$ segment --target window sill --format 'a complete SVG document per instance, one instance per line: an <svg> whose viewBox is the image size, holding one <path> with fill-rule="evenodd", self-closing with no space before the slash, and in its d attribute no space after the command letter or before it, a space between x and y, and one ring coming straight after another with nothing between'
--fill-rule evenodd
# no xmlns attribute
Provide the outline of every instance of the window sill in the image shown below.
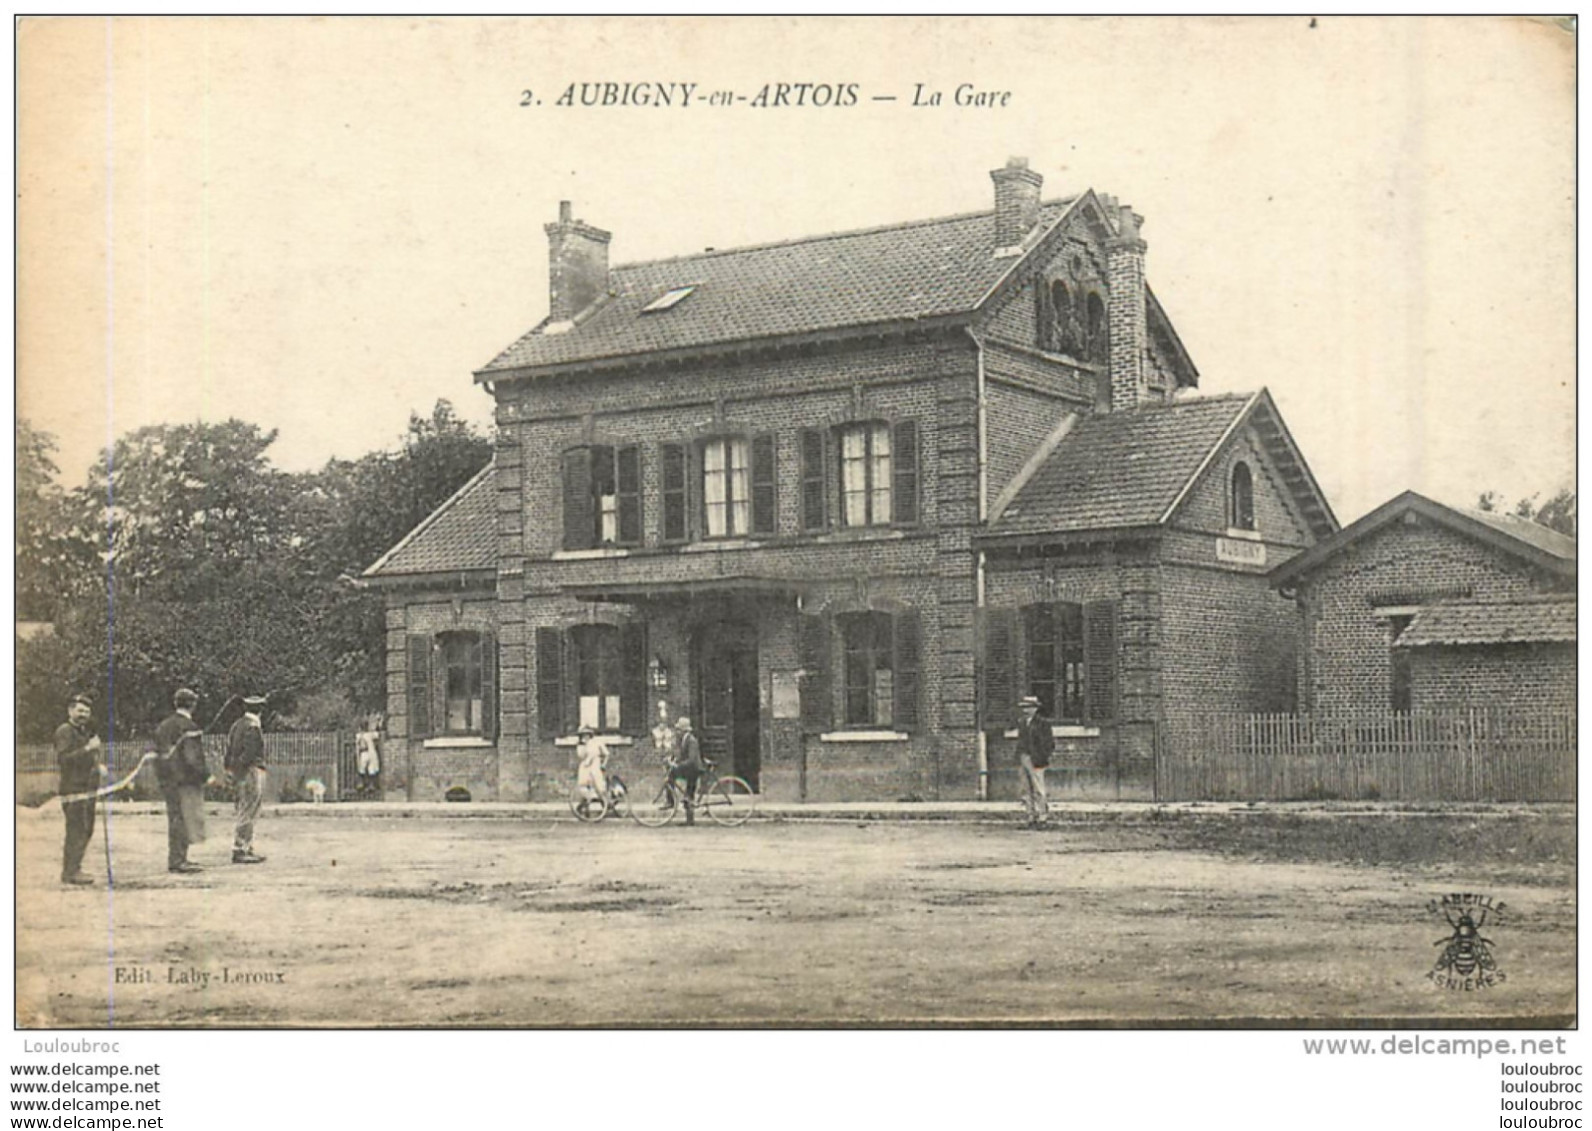
<svg viewBox="0 0 1592 1131"><path fill-rule="evenodd" d="M890 730L858 730L854 731L838 731L819 734L820 741L828 743L849 742L867 743L888 742L907 742L910 736L906 733Z"/></svg>
<svg viewBox="0 0 1592 1131"><path fill-rule="evenodd" d="M697 553L753 549L760 548L764 543L745 537L726 537L722 538L707 538L681 545L677 548L686 553Z"/></svg>
<svg viewBox="0 0 1592 1131"><path fill-rule="evenodd" d="M599 548L580 550L563 550L555 551L551 556L552 561L574 561L611 559L624 558L630 556L631 550L625 547L599 547Z"/></svg>
<svg viewBox="0 0 1592 1131"><path fill-rule="evenodd" d="M1262 537L1258 529L1249 529L1228 527L1226 531L1226 537L1233 539L1239 539L1257 542L1262 541Z"/></svg>
<svg viewBox="0 0 1592 1131"><path fill-rule="evenodd" d="M1056 738L1091 738L1100 737L1100 727L1070 724L1056 724L1051 727L1052 736ZM1016 728L1004 730L1004 737L1014 739L1019 736Z"/></svg>
<svg viewBox="0 0 1592 1131"><path fill-rule="evenodd" d="M626 747L634 745L634 740L630 737L621 735L597 735L596 737L605 745L612 747ZM578 735L567 735L553 739L554 747L575 747L579 741Z"/></svg>
<svg viewBox="0 0 1592 1131"><path fill-rule="evenodd" d="M428 738L423 741L423 747L427 749L442 748L492 748L496 744L491 740L478 735L451 735Z"/></svg>
<svg viewBox="0 0 1592 1131"><path fill-rule="evenodd" d="M814 540L821 544L842 544L852 542L866 542L905 539L906 533L905 529L883 526L861 527L837 530L817 536Z"/></svg>

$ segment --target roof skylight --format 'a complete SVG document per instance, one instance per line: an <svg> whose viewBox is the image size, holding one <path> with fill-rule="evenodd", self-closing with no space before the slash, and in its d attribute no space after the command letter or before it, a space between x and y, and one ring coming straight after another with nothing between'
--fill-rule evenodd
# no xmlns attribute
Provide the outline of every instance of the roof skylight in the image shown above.
<svg viewBox="0 0 1592 1131"><path fill-rule="evenodd" d="M641 313L651 313L669 310L693 293L696 288L696 284L677 286L667 291L642 308Z"/></svg>

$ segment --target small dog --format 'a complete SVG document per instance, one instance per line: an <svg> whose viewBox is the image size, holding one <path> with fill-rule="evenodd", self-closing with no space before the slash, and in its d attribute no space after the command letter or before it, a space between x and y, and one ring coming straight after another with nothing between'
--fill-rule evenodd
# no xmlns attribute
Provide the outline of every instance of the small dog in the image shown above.
<svg viewBox="0 0 1592 1131"><path fill-rule="evenodd" d="M304 781L303 788L313 804L319 804L323 802L327 791L325 784L318 779L311 778Z"/></svg>

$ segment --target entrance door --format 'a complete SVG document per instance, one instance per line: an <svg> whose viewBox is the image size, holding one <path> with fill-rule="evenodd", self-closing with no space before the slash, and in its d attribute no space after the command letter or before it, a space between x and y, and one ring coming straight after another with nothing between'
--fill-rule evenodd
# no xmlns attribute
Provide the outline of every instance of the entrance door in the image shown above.
<svg viewBox="0 0 1592 1131"><path fill-rule="evenodd" d="M700 628L696 635L696 675L698 728L704 755L718 763L721 771L744 778L756 792L759 788L760 758L760 719L757 636L756 626L737 622L717 622Z"/></svg>

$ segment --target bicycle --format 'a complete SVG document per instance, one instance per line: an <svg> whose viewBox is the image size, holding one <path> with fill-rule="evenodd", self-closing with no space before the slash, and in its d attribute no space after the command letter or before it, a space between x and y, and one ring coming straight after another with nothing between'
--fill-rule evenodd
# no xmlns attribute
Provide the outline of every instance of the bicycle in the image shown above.
<svg viewBox="0 0 1592 1131"><path fill-rule="evenodd" d="M703 772L699 778L693 804L696 811L707 815L715 823L729 828L743 824L756 813L756 795L746 781L733 775L718 775L715 770L716 763L705 760ZM663 827L673 820L683 807L680 787L676 784L671 767L661 784L641 783L632 792L629 815L641 825L651 828Z"/></svg>
<svg viewBox="0 0 1592 1131"><path fill-rule="evenodd" d="M613 812L621 816L632 815L630 795L625 783L616 771L606 770L605 775L608 790L602 796L592 797L578 784L572 788L568 804L576 819L585 823L596 823Z"/></svg>

